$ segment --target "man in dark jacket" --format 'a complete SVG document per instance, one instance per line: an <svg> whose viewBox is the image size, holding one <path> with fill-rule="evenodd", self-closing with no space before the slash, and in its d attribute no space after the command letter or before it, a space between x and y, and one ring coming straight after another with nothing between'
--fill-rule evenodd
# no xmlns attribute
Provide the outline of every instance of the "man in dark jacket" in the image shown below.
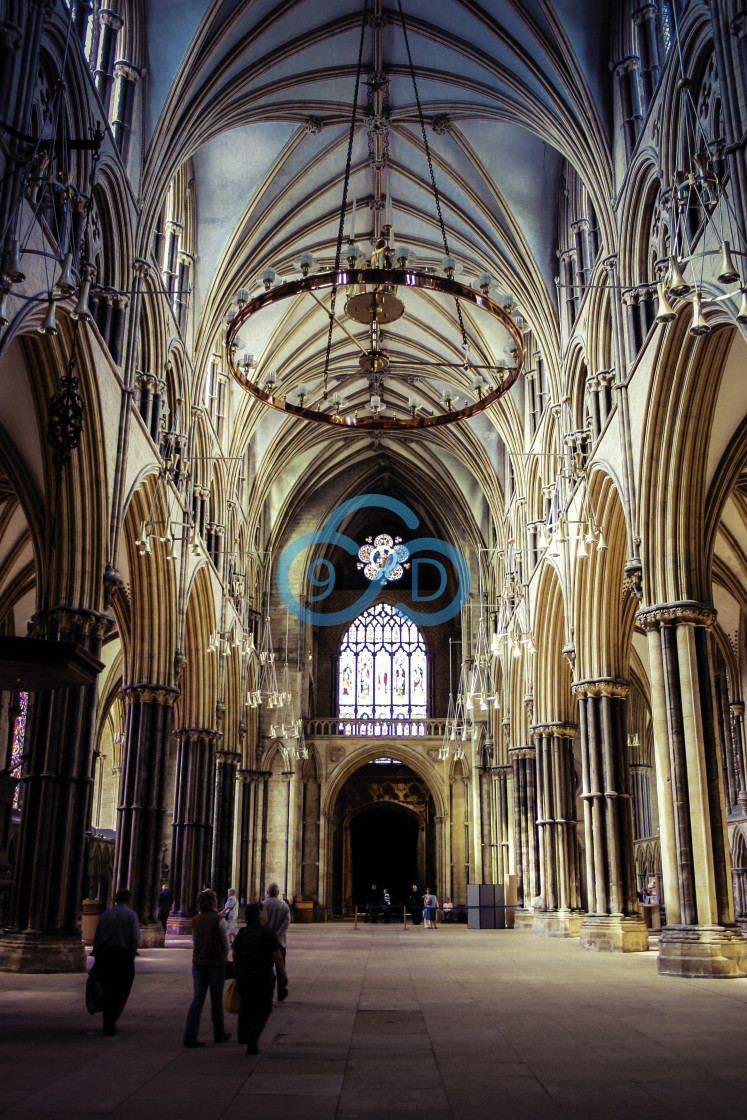
<svg viewBox="0 0 747 1120"><path fill-rule="evenodd" d="M101 984L103 992L103 1034L116 1035L116 1022L123 1010L131 990L135 974L134 961L139 946L140 936L139 922L136 914L128 905L131 895L130 890L122 888L115 894L115 906L102 914L97 925L92 951L95 959L94 971Z"/></svg>
<svg viewBox="0 0 747 1120"><path fill-rule="evenodd" d="M182 1045L189 1048L205 1046L198 1039L201 1012L208 989L210 990L212 1023L215 1043L227 1042L231 1035L225 1032L223 1013L223 990L229 946L226 923L218 912L217 896L213 890L204 890L198 898L199 913L192 920L193 951L192 966L194 997L188 1012Z"/></svg>

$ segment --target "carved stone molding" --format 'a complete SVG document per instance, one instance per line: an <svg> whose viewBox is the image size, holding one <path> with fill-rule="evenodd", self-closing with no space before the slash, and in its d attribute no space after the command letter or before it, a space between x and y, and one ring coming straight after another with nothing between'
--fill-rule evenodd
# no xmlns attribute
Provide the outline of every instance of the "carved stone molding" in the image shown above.
<svg viewBox="0 0 747 1120"><path fill-rule="evenodd" d="M328 748L327 753L327 758L331 765L336 766L345 758L346 752L344 747L337 745Z"/></svg>
<svg viewBox="0 0 747 1120"><path fill-rule="evenodd" d="M576 682L571 686L571 690L574 695L585 697L593 697L606 696L621 699L626 699L630 691L629 682L615 678L601 678L594 680L587 680Z"/></svg>
<svg viewBox="0 0 747 1120"><path fill-rule="evenodd" d="M310 135L318 135L322 130L322 122L319 118L311 116L306 122L306 132Z"/></svg>
<svg viewBox="0 0 747 1120"><path fill-rule="evenodd" d="M452 123L450 117L446 114L442 114L433 118L432 123L433 132L437 135L444 135L449 133L452 127Z"/></svg>
<svg viewBox="0 0 747 1120"><path fill-rule="evenodd" d="M641 610L636 615L636 623L645 631L657 629L663 625L688 624L702 626L707 629L711 629L717 617L717 611L711 605L690 601L677 603L661 604Z"/></svg>

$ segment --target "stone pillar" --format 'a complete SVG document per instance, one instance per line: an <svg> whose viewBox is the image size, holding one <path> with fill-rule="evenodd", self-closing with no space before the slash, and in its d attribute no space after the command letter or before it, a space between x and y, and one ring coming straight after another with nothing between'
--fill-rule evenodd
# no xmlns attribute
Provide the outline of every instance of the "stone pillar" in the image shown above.
<svg viewBox="0 0 747 1120"><path fill-rule="evenodd" d="M630 56L610 65L617 82L619 92L621 116L627 158L629 159L635 146L642 124L642 118L638 85L638 68L639 60L637 56Z"/></svg>
<svg viewBox="0 0 747 1120"><path fill-rule="evenodd" d="M447 818L443 816L434 816L434 835L435 849L434 856L435 864L433 872L434 883L430 884L434 889L438 898L442 900L446 892L447 880L446 876L444 835Z"/></svg>
<svg viewBox="0 0 747 1120"><path fill-rule="evenodd" d="M637 30L638 49L640 58L640 75L643 94L643 108L644 112L648 110L658 85L661 69L659 61L658 41L656 23L656 5L651 0L639 6L633 15Z"/></svg>
<svg viewBox="0 0 747 1120"><path fill-rule="evenodd" d="M510 848L509 833L510 824L509 805L509 790L508 786L509 778L512 774L512 767L508 765L498 765L494 771L496 778L496 833L497 855L497 882L502 884L510 872L509 852Z"/></svg>
<svg viewBox="0 0 747 1120"><path fill-rule="evenodd" d="M631 763L630 767L634 823L634 840L650 837L653 833L651 807L650 782L651 766L644 763Z"/></svg>
<svg viewBox="0 0 747 1120"><path fill-rule="evenodd" d="M482 873L481 879L482 883L491 884L496 881L494 868L493 847L493 767L487 766L478 768L480 806L480 838Z"/></svg>
<svg viewBox="0 0 747 1120"><path fill-rule="evenodd" d="M515 839L514 841L518 904L515 920L515 928L530 927L534 920L533 901L540 891L538 876L539 862L539 852L535 822L537 817L536 802L536 753L534 748L529 746L509 747L509 755L513 766Z"/></svg>
<svg viewBox="0 0 747 1120"><path fill-rule="evenodd" d="M237 813L239 824L239 831L237 860L238 864L235 886L240 905L243 906L254 897L254 863L253 858L255 847L252 841L252 826L254 818L253 804L256 793L256 773L247 769L237 769L238 802Z"/></svg>
<svg viewBox="0 0 747 1120"><path fill-rule="evenodd" d="M86 958L79 922L88 848L92 800L97 686L91 684L50 689L34 693L30 699L25 740L25 757L21 778L23 803L14 878L6 931L0 940L0 969L15 972L53 972L84 971ZM103 639L112 624L110 617L91 610L57 607L31 621L37 636L78 644L98 659Z"/></svg>
<svg viewBox="0 0 747 1120"><path fill-rule="evenodd" d="M236 778L241 757L238 752L218 750L216 754L214 785L215 822L212 858L211 884L218 894L219 901L224 901L229 887L233 886L233 839L234 833Z"/></svg>
<svg viewBox="0 0 747 1120"><path fill-rule="evenodd" d="M747 773L747 763L745 759L744 748L745 741L744 734L744 725L745 705L743 701L734 701L729 706L731 718L731 726L733 741L735 780L738 787L737 803L743 814L747 814L747 794L745 774Z"/></svg>
<svg viewBox="0 0 747 1120"><path fill-rule="evenodd" d="M573 756L573 742L576 732L575 725L559 723L534 726L532 730L536 744L537 790L537 826L540 856L541 906L534 912L533 931L538 936L579 936L582 919L579 874L579 860L575 797L575 772Z"/></svg>
<svg viewBox="0 0 747 1120"><path fill-rule="evenodd" d="M578 700L581 743L588 911L581 928L581 948L588 949L630 952L648 949L648 935L637 906L634 850L632 801L627 753L627 702L629 687L628 682L612 679L578 682L571 687Z"/></svg>
<svg viewBox="0 0 747 1120"><path fill-rule="evenodd" d="M593 443L600 437L602 425L600 407L600 384L598 376L592 376L587 378L587 388L591 423L592 437Z"/></svg>
<svg viewBox="0 0 747 1120"><path fill-rule="evenodd" d="M126 166L128 158L134 111L136 89L142 73L130 64L120 60L114 65L114 75L118 88L114 121L112 127L115 143Z"/></svg>
<svg viewBox="0 0 747 1120"><path fill-rule="evenodd" d="M109 112L114 70L114 62L116 55L116 44L119 31L123 25L123 19L111 9L102 8L99 13L101 28L99 36L97 65L94 74L95 85L108 117Z"/></svg>
<svg viewBox="0 0 747 1120"><path fill-rule="evenodd" d="M636 615L640 626L647 632L651 678L662 865L668 921L660 940L658 967L660 973L684 976L732 977L747 975L747 942L735 925L721 768L716 739L712 655L709 632L716 616L712 607L693 601L649 607Z"/></svg>
<svg viewBox="0 0 747 1120"><path fill-rule="evenodd" d="M124 739L114 862L115 890L127 886L132 892L132 907L138 914L141 925L141 943L143 947L164 946L164 931L157 914L161 874L161 855L168 755L173 719L173 704L179 694L177 689L156 684L137 684L123 689L121 694L126 706Z"/></svg>
<svg viewBox="0 0 747 1120"><path fill-rule="evenodd" d="M191 918L195 911L197 897L203 885L210 878L213 831L214 787L216 744L221 734L214 729L194 728L182 728L173 733L177 741L177 755L172 852L172 889L175 900L174 910L181 920L180 928L191 929Z"/></svg>

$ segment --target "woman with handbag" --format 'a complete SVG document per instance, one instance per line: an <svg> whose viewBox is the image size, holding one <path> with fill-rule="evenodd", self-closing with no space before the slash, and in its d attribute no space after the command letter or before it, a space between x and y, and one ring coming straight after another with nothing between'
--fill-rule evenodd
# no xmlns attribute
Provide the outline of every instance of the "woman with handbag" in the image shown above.
<svg viewBox="0 0 747 1120"><path fill-rule="evenodd" d="M267 915L261 902L253 902L246 907L246 926L239 931L233 944L233 956L240 1001L238 1017L238 1039L247 1045L247 1054L257 1054L259 1037L271 1013L275 980L275 968L282 985L287 988L288 981L280 943L274 931L267 926Z"/></svg>

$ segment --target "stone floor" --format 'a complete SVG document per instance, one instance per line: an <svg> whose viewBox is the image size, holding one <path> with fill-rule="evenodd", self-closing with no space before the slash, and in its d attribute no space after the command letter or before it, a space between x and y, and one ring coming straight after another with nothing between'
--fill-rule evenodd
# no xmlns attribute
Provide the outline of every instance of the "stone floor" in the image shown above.
<svg viewBox="0 0 747 1120"><path fill-rule="evenodd" d="M142 951L134 987L115 1038L102 1037L99 1018L85 1012L82 975L28 976L0 974L0 1115L7 1117L101 1120L200 1120L261 1115L269 1120L405 1120L488 1117L671 1117L744 1116L747 1097L747 980L689 980L657 976L655 954L607 955L579 951L578 941L540 939L525 931L469 931L465 927L415 928L332 925L291 927L288 938L289 1000L276 1007L260 1043L261 1055L250 1058L238 1044L213 1045L208 1012L201 1023L205 1049L186 1051L180 1041L190 994L190 948L187 939L170 938L165 949Z"/></svg>

